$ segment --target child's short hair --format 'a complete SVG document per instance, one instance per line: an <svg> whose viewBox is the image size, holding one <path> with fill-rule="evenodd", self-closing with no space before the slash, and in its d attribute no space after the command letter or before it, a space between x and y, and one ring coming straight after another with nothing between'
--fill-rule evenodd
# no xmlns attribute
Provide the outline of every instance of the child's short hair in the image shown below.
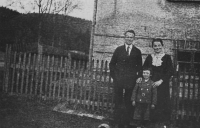
<svg viewBox="0 0 200 128"><path fill-rule="evenodd" d="M143 71L148 70L149 70L151 75L152 75L152 69L148 67L144 67L143 70Z"/></svg>

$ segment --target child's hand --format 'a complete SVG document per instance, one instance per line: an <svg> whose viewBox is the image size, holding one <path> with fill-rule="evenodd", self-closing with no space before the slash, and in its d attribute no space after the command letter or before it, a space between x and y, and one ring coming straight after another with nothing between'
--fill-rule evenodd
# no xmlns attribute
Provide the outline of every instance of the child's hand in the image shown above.
<svg viewBox="0 0 200 128"><path fill-rule="evenodd" d="M155 105L151 105L151 108L154 109L155 107Z"/></svg>
<svg viewBox="0 0 200 128"><path fill-rule="evenodd" d="M135 101L132 101L132 105L135 106Z"/></svg>

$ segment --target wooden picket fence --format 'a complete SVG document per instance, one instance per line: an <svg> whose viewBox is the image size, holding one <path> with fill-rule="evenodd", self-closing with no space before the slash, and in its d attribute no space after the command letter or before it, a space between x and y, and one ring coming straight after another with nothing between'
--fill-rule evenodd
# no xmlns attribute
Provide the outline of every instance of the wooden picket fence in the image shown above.
<svg viewBox="0 0 200 128"><path fill-rule="evenodd" d="M186 72L186 68L185 67L184 71L180 71L176 73L178 74L174 77L173 81L174 91L174 98L173 109L175 113L175 119L185 120L189 120L198 121L200 120L200 82L200 74L194 71Z"/></svg>
<svg viewBox="0 0 200 128"><path fill-rule="evenodd" d="M52 99L55 100L57 99L67 101L73 103L81 104L87 108L93 110L113 110L113 93L112 82L109 74L108 65L108 61L101 60L93 60L92 64L89 66L88 62L79 60L71 60L70 55L66 56L52 56L28 53L15 52L11 51L11 47L8 47L6 54L5 77L3 89L6 92L12 94L21 94L29 96L37 97L42 100Z"/></svg>
<svg viewBox="0 0 200 128"><path fill-rule="evenodd" d="M93 60L89 66L88 62L79 60L71 60L70 55L64 56L54 56L29 53L15 52L11 51L11 47L8 47L6 51L5 67L4 82L3 91L12 94L17 94L24 95L32 97L36 97L42 100L57 100L57 99L66 101L72 103L79 104L83 105L86 109L96 111L113 111L113 83L111 78L110 78L108 66L109 62L104 60ZM171 107L172 111L171 118L175 120L179 119L182 120L188 120L192 119L198 121L200 116L200 86L199 74L195 72L187 72L184 70L176 73L173 77L170 82L170 87Z"/></svg>

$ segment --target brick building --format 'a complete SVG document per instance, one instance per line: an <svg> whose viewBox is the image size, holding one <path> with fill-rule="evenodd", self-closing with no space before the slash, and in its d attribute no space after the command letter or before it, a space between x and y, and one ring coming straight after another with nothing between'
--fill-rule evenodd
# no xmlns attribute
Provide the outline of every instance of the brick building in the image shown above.
<svg viewBox="0 0 200 128"><path fill-rule="evenodd" d="M145 59L146 55L152 52L151 44L152 38L158 37L164 40L165 49L167 53L171 55L173 60L177 60L176 56L177 50L173 50L179 46L178 50L181 49L184 51L179 51L179 57L183 55L193 59L187 61L195 61L195 56L197 57L200 56L198 52L200 49L199 43L200 39L200 21L200 2L193 2L193 0L178 0L178 2L174 2L175 0L96 0L97 7L94 12L96 12L94 30L93 38L94 37L92 53L92 58L97 59L103 59L110 60L115 48L118 46L123 44L123 32L129 29L133 29L136 33L137 41L135 45L141 50L143 55L143 59ZM187 51L194 51L195 48L195 53ZM184 2L189 1L191 2Z"/></svg>

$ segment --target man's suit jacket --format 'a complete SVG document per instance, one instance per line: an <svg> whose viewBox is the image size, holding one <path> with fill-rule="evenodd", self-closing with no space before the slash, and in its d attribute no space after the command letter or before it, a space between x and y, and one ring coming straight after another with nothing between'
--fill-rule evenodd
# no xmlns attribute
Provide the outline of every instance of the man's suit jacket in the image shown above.
<svg viewBox="0 0 200 128"><path fill-rule="evenodd" d="M124 88L132 88L136 85L135 84L137 78L142 76L142 58L141 51L137 48L134 46L133 46L129 56L127 53L124 45L121 46L117 47L111 59L111 61L109 65L110 67L110 74L114 81L115 86L120 86Z"/></svg>

